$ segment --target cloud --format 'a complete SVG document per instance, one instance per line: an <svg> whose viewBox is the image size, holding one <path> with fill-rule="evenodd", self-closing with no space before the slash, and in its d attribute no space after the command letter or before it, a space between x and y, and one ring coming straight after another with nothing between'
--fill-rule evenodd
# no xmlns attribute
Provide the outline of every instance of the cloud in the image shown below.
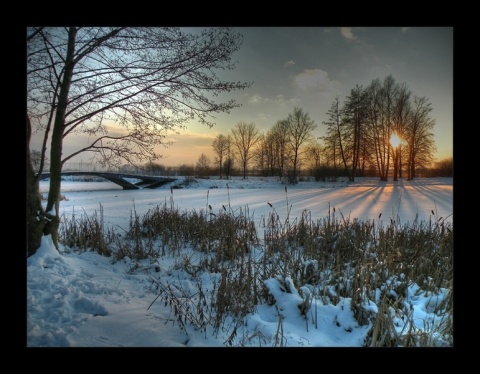
<svg viewBox="0 0 480 374"><path fill-rule="evenodd" d="M276 106L280 106L289 105L296 102L294 101L297 100L293 98L289 99L287 98L282 94L278 94L274 96L272 96L272 98L265 97L258 94L255 94L251 95L246 95L247 97L247 102L250 104L259 105L257 104L267 105L265 104Z"/></svg>
<svg viewBox="0 0 480 374"><path fill-rule="evenodd" d="M249 103L255 104L259 104L268 102L270 100L267 98L263 97L258 94L254 94L252 95L248 95L248 99L247 99Z"/></svg>
<svg viewBox="0 0 480 374"><path fill-rule="evenodd" d="M340 31L342 35L342 36L349 40L356 40L357 38L357 36L353 34L352 29L351 27L342 27L341 26Z"/></svg>
<svg viewBox="0 0 480 374"><path fill-rule="evenodd" d="M293 60L290 60L286 62L284 66L285 67L290 67L296 64L295 63Z"/></svg>
<svg viewBox="0 0 480 374"><path fill-rule="evenodd" d="M410 27L402 27L401 30L403 34L404 32L404 34L408 32L410 29Z"/></svg>
<svg viewBox="0 0 480 374"><path fill-rule="evenodd" d="M339 82L330 79L327 71L319 69L306 69L296 76L294 80L298 87L304 90L317 90L320 92L337 91L339 84Z"/></svg>

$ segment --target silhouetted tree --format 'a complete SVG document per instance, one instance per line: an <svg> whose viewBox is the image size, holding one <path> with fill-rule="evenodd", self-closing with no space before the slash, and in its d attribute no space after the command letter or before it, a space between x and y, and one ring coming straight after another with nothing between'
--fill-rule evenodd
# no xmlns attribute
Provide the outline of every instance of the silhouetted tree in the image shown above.
<svg viewBox="0 0 480 374"><path fill-rule="evenodd" d="M403 145L405 141L405 135L411 108L410 99L411 94L406 85L407 84L397 85L397 88L393 112L393 123L394 131L401 141L399 145L393 150L394 174L393 179L398 181L398 177L402 178L402 159Z"/></svg>
<svg viewBox="0 0 480 374"><path fill-rule="evenodd" d="M269 134L269 143L271 143L272 155L272 159L273 163L272 166L273 170L277 170L277 176L282 177L285 171L287 156L287 145L290 141L290 122L286 119L277 121L275 125L272 128Z"/></svg>
<svg viewBox="0 0 480 374"><path fill-rule="evenodd" d="M184 176L193 176L195 171L195 169L194 165L181 164L177 169L178 174Z"/></svg>
<svg viewBox="0 0 480 374"><path fill-rule="evenodd" d="M347 147L347 145L352 143L353 132L352 132L350 127L346 126L344 122L342 122L342 111L339 107L339 100L337 96L327 112L329 116L329 120L323 123L328 126L327 134L332 134L324 139L330 143L330 147L335 153L338 145L339 156L350 181L354 181L353 166L351 168L349 162L349 156L353 157L355 147Z"/></svg>
<svg viewBox="0 0 480 374"><path fill-rule="evenodd" d="M262 175L268 175L269 165L269 152L265 134L260 134L258 139L257 145L253 151L253 158L256 168L262 171Z"/></svg>
<svg viewBox="0 0 480 374"><path fill-rule="evenodd" d="M143 168L146 174L153 175L163 175L166 169L166 167L164 165L150 161L144 165Z"/></svg>
<svg viewBox="0 0 480 374"><path fill-rule="evenodd" d="M222 134L218 134L220 135L217 135L212 144L212 146L216 155L217 155L216 162L219 166L219 177L222 178L223 164L224 161L227 156L228 158L228 153L230 146L231 139L230 136L226 136Z"/></svg>
<svg viewBox="0 0 480 374"><path fill-rule="evenodd" d="M433 167L426 170L425 173L427 177L453 177L454 166L452 157L444 159L434 162L434 163Z"/></svg>
<svg viewBox="0 0 480 374"><path fill-rule="evenodd" d="M246 179L246 173L248 162L252 158L253 154L251 151L253 146L260 140L260 134L254 123L247 123L242 121L236 124L232 130L233 138L233 143L236 148L238 158L242 165L243 175L243 179Z"/></svg>
<svg viewBox="0 0 480 374"><path fill-rule="evenodd" d="M322 153L323 152L323 148L317 141L313 141L306 145L306 152L307 157L310 161L310 166L313 175L317 175L319 170L320 170Z"/></svg>
<svg viewBox="0 0 480 374"><path fill-rule="evenodd" d="M205 176L209 175L210 171L210 169L211 161L209 157L202 153L199 157L196 164L196 171L199 176Z"/></svg>
<svg viewBox="0 0 480 374"><path fill-rule="evenodd" d="M289 183L297 183L298 175L300 167L301 157L301 147L313 139L312 132L317 126L307 113L298 107L294 107L293 112L289 114L287 120L289 124L288 127L288 155L290 159L292 169L289 178Z"/></svg>
<svg viewBox="0 0 480 374"><path fill-rule="evenodd" d="M433 155L436 149L434 138L433 129L435 125L435 121L430 117L430 113L433 109L427 98L415 96L412 107L406 127L404 137L407 143L408 152L407 169L407 177L409 180L416 177L416 167L427 167L433 159Z"/></svg>
<svg viewBox="0 0 480 374"><path fill-rule="evenodd" d="M390 138L395 129L394 116L395 103L398 86L393 78L390 74L381 83L380 79L376 79L365 89L368 96L367 105L367 122L366 131L369 132L371 152L374 158L378 173L382 181L388 180L391 156L392 155L391 148Z"/></svg>
<svg viewBox="0 0 480 374"><path fill-rule="evenodd" d="M358 168L364 170L367 157L367 147L365 126L367 121L366 115L367 97L362 87L357 85L356 88L351 90L350 94L347 98L341 112L342 120L341 119L342 136L343 140L342 147L345 157L345 167L350 181L354 181Z"/></svg>

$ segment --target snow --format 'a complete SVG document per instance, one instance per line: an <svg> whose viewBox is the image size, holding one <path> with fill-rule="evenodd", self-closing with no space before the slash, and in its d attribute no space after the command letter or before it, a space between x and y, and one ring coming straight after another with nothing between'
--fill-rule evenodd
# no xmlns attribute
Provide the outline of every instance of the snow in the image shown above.
<svg viewBox="0 0 480 374"><path fill-rule="evenodd" d="M82 252L62 245L59 252L55 249L50 236L45 236L37 253L27 259L27 347L225 347L235 321L228 319L217 332L210 324L203 330L187 324L182 330L170 307L160 296L160 289L169 286L178 298L186 301L198 292L199 278L208 302L209 293L217 283L220 274L200 273L196 279L178 268L179 257L163 256L153 262L146 259L140 264L127 257L117 262L91 251ZM198 179L183 188L173 188L186 180L180 176L177 181L156 189L125 190L110 182L85 182L63 181L60 214L69 217L101 213L106 225L126 230L133 213L141 216L157 205L167 204L183 211L209 211L220 214L223 210L248 215L255 222L259 237L263 238L264 223L270 212L276 212L281 222L295 222L305 213L315 221L335 211L336 217L367 219L386 225L392 220L406 224L421 221L453 221L453 178L437 178L380 182L375 178L358 178L352 184L346 181L326 182L303 181L295 185L286 185L273 178ZM233 341L235 346L272 347L360 347L371 326L358 324L349 305L351 300L345 298L335 305L311 297L311 289L306 285L296 289L291 279L287 276L268 279L265 284L275 299L274 305L259 304L239 328ZM447 290L434 294L420 291L415 282L407 289L407 301L411 306L416 329L431 331L441 318L432 312L434 304L442 301ZM312 306L305 316L299 312L299 307L308 296ZM365 309L377 312L380 299L366 302ZM181 252L185 259L199 255L192 249ZM399 318L394 321L399 331L409 327ZM41 192L48 191L48 182L41 182Z"/></svg>

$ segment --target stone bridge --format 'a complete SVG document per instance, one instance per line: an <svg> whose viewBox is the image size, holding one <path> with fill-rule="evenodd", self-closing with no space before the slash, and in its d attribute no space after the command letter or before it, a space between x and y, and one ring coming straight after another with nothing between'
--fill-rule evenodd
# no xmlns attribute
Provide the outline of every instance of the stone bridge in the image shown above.
<svg viewBox="0 0 480 374"><path fill-rule="evenodd" d="M121 186L123 189L128 190L143 188L156 188L167 183L175 181L177 179L173 178L156 176L148 176L142 175L121 173L107 172L80 172L77 171L73 172L62 172L61 175L64 176L79 176L86 175L98 177L106 179L116 184ZM50 177L50 173L42 173L40 180L48 179ZM135 179L140 180L137 182L132 182L125 179Z"/></svg>

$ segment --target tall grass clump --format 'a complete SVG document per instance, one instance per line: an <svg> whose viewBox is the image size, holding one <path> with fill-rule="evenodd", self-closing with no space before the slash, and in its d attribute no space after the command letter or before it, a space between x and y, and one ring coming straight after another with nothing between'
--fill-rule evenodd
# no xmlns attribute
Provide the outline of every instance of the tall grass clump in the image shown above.
<svg viewBox="0 0 480 374"><path fill-rule="evenodd" d="M103 256L110 256L112 253L109 246L116 240L117 235L111 228L105 227L103 217L103 207L100 203L100 209L98 213L96 212L90 217L83 212L78 218L74 210L70 218L63 214L59 230L59 242L67 246L85 250L90 249L95 251Z"/></svg>

